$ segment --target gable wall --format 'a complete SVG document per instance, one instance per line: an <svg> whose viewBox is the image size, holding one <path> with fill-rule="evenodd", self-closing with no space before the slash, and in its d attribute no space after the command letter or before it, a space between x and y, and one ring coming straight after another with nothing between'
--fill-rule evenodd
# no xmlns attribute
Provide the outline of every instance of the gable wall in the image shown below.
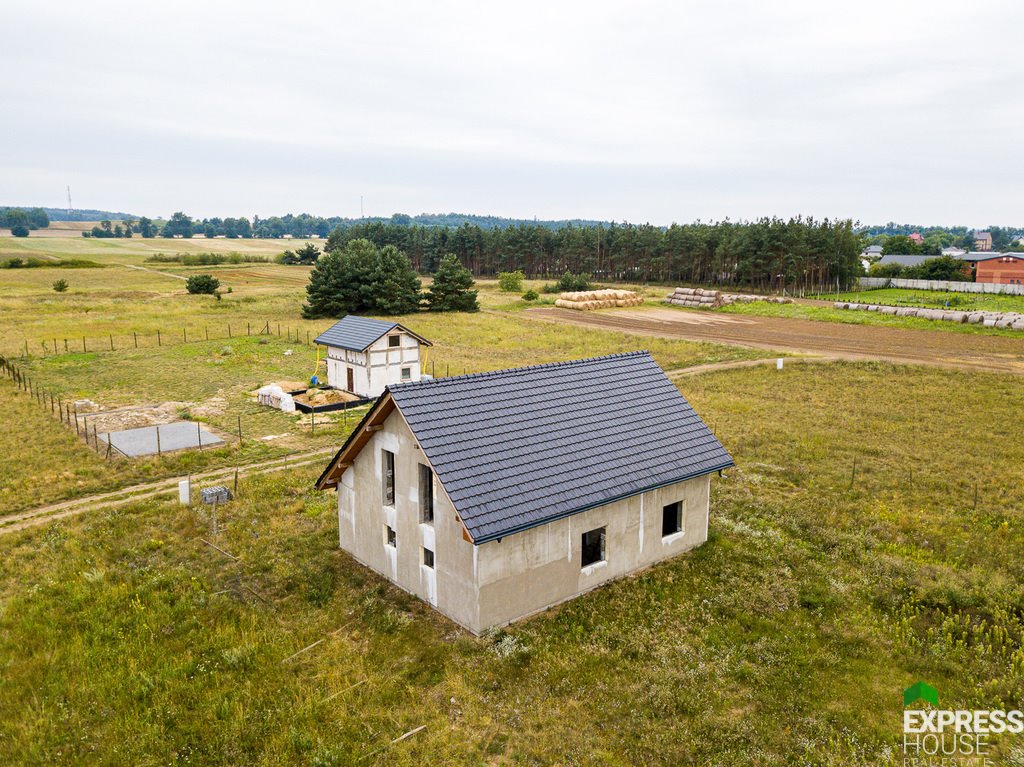
<svg viewBox="0 0 1024 767"><path fill-rule="evenodd" d="M353 369L354 393L366 397L376 397L383 393L385 386L401 382L401 369L409 367L411 376L408 380L417 381L421 379L420 345L417 339L406 333L396 332L385 335L372 344L366 352L356 352L328 346L327 361L328 384L340 389L347 389L347 368ZM389 348L387 339L389 335L401 335L401 345L396 348Z"/></svg>
<svg viewBox="0 0 1024 767"><path fill-rule="evenodd" d="M434 524L420 524L418 464L427 462L400 412L396 409L357 455L352 466L344 471L338 486L339 545L358 560L406 590L416 595L462 625L472 628L478 621L474 546L463 538L462 525L438 481L434 477ZM395 454L395 506L387 507L383 505L382 474L384 448ZM422 565L422 550L425 546L435 552L435 566L432 571ZM396 529L397 544L394 548L385 545L385 523Z"/></svg>

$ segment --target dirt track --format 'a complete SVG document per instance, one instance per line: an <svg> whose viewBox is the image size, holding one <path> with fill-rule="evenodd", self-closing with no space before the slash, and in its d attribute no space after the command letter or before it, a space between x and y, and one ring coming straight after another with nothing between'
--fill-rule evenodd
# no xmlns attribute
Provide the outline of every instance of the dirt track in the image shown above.
<svg viewBox="0 0 1024 767"><path fill-rule="evenodd" d="M1024 333L1020 339L1002 336L836 323L786 318L722 314L701 310L685 311L670 309L637 309L584 312L555 308L536 308L525 313L533 319L626 332L634 334L745 346L789 353L802 353L857 360L877 360L1012 373L1024 376Z"/></svg>

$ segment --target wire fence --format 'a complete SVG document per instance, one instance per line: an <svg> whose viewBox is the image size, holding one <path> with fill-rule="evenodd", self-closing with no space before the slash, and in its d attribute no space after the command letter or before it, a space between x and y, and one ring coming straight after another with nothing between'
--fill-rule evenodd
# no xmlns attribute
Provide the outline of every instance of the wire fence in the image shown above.
<svg viewBox="0 0 1024 767"><path fill-rule="evenodd" d="M140 457L126 455L114 445L110 436L119 430L100 430L95 422L121 410L145 410L145 407L83 412L79 412L78 405L82 400L65 399L63 394L44 386L13 359L0 355L0 374L11 380L20 391L74 432L87 446L106 459ZM221 424L215 427L219 433L216 443L203 443L202 429L204 422L196 421L197 437L195 448L202 449L220 448L234 444L241 449L245 442L265 439L273 431L272 422L264 422L280 411L261 406L250 412L236 413L233 423L227 426ZM365 404L354 408L324 412L301 413L299 424L302 429L308 429L311 435L335 433L342 437L363 418ZM157 458L172 450L162 450L159 429L163 424L151 424L156 430ZM243 421L246 427L243 433Z"/></svg>
<svg viewBox="0 0 1024 767"><path fill-rule="evenodd" d="M220 326L204 325L200 327L182 326L174 329L112 334L104 336L53 336L48 338L24 339L19 349L9 348L5 353L8 358L49 357L71 353L106 352L124 351L145 348L158 348L193 342L231 339L256 336L281 338L293 343L311 345L315 336L311 330L266 320L230 323Z"/></svg>

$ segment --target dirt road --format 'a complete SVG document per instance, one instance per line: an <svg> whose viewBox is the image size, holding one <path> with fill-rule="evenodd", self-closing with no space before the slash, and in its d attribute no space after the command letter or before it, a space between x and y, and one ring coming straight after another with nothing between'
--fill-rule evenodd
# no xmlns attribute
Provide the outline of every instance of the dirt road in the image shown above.
<svg viewBox="0 0 1024 767"><path fill-rule="evenodd" d="M179 478L175 477L47 505L5 516L0 517L0 536L9 533L89 511L123 505L160 496L176 494ZM316 463L325 464L326 458L336 452L337 447L330 447L237 467L238 477L288 470ZM233 466L192 475L192 482L229 484L236 470Z"/></svg>
<svg viewBox="0 0 1024 767"><path fill-rule="evenodd" d="M633 334L737 345L788 353L811 354L854 360L879 360L1024 375L1024 333L1021 338L931 330L918 330L872 325L858 325L785 318L722 314L703 310L684 311L672 309L629 309L587 312L556 308L528 309L525 315L536 320L621 331Z"/></svg>

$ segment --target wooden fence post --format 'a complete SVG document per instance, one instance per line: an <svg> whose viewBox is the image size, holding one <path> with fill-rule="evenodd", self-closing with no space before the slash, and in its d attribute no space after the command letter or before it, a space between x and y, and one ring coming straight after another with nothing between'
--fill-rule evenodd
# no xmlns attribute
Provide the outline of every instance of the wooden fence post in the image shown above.
<svg viewBox="0 0 1024 767"><path fill-rule="evenodd" d="M160 437L159 426L156 426L156 439L158 454L160 457L162 453L161 450L161 446Z"/></svg>
<svg viewBox="0 0 1024 767"><path fill-rule="evenodd" d="M161 338L161 334L159 330L159 329L155 332L157 332L158 343L158 347L162 345Z"/></svg>
<svg viewBox="0 0 1024 767"><path fill-rule="evenodd" d="M137 350L138 347L138 343L137 332L133 331L134 345Z"/></svg>

